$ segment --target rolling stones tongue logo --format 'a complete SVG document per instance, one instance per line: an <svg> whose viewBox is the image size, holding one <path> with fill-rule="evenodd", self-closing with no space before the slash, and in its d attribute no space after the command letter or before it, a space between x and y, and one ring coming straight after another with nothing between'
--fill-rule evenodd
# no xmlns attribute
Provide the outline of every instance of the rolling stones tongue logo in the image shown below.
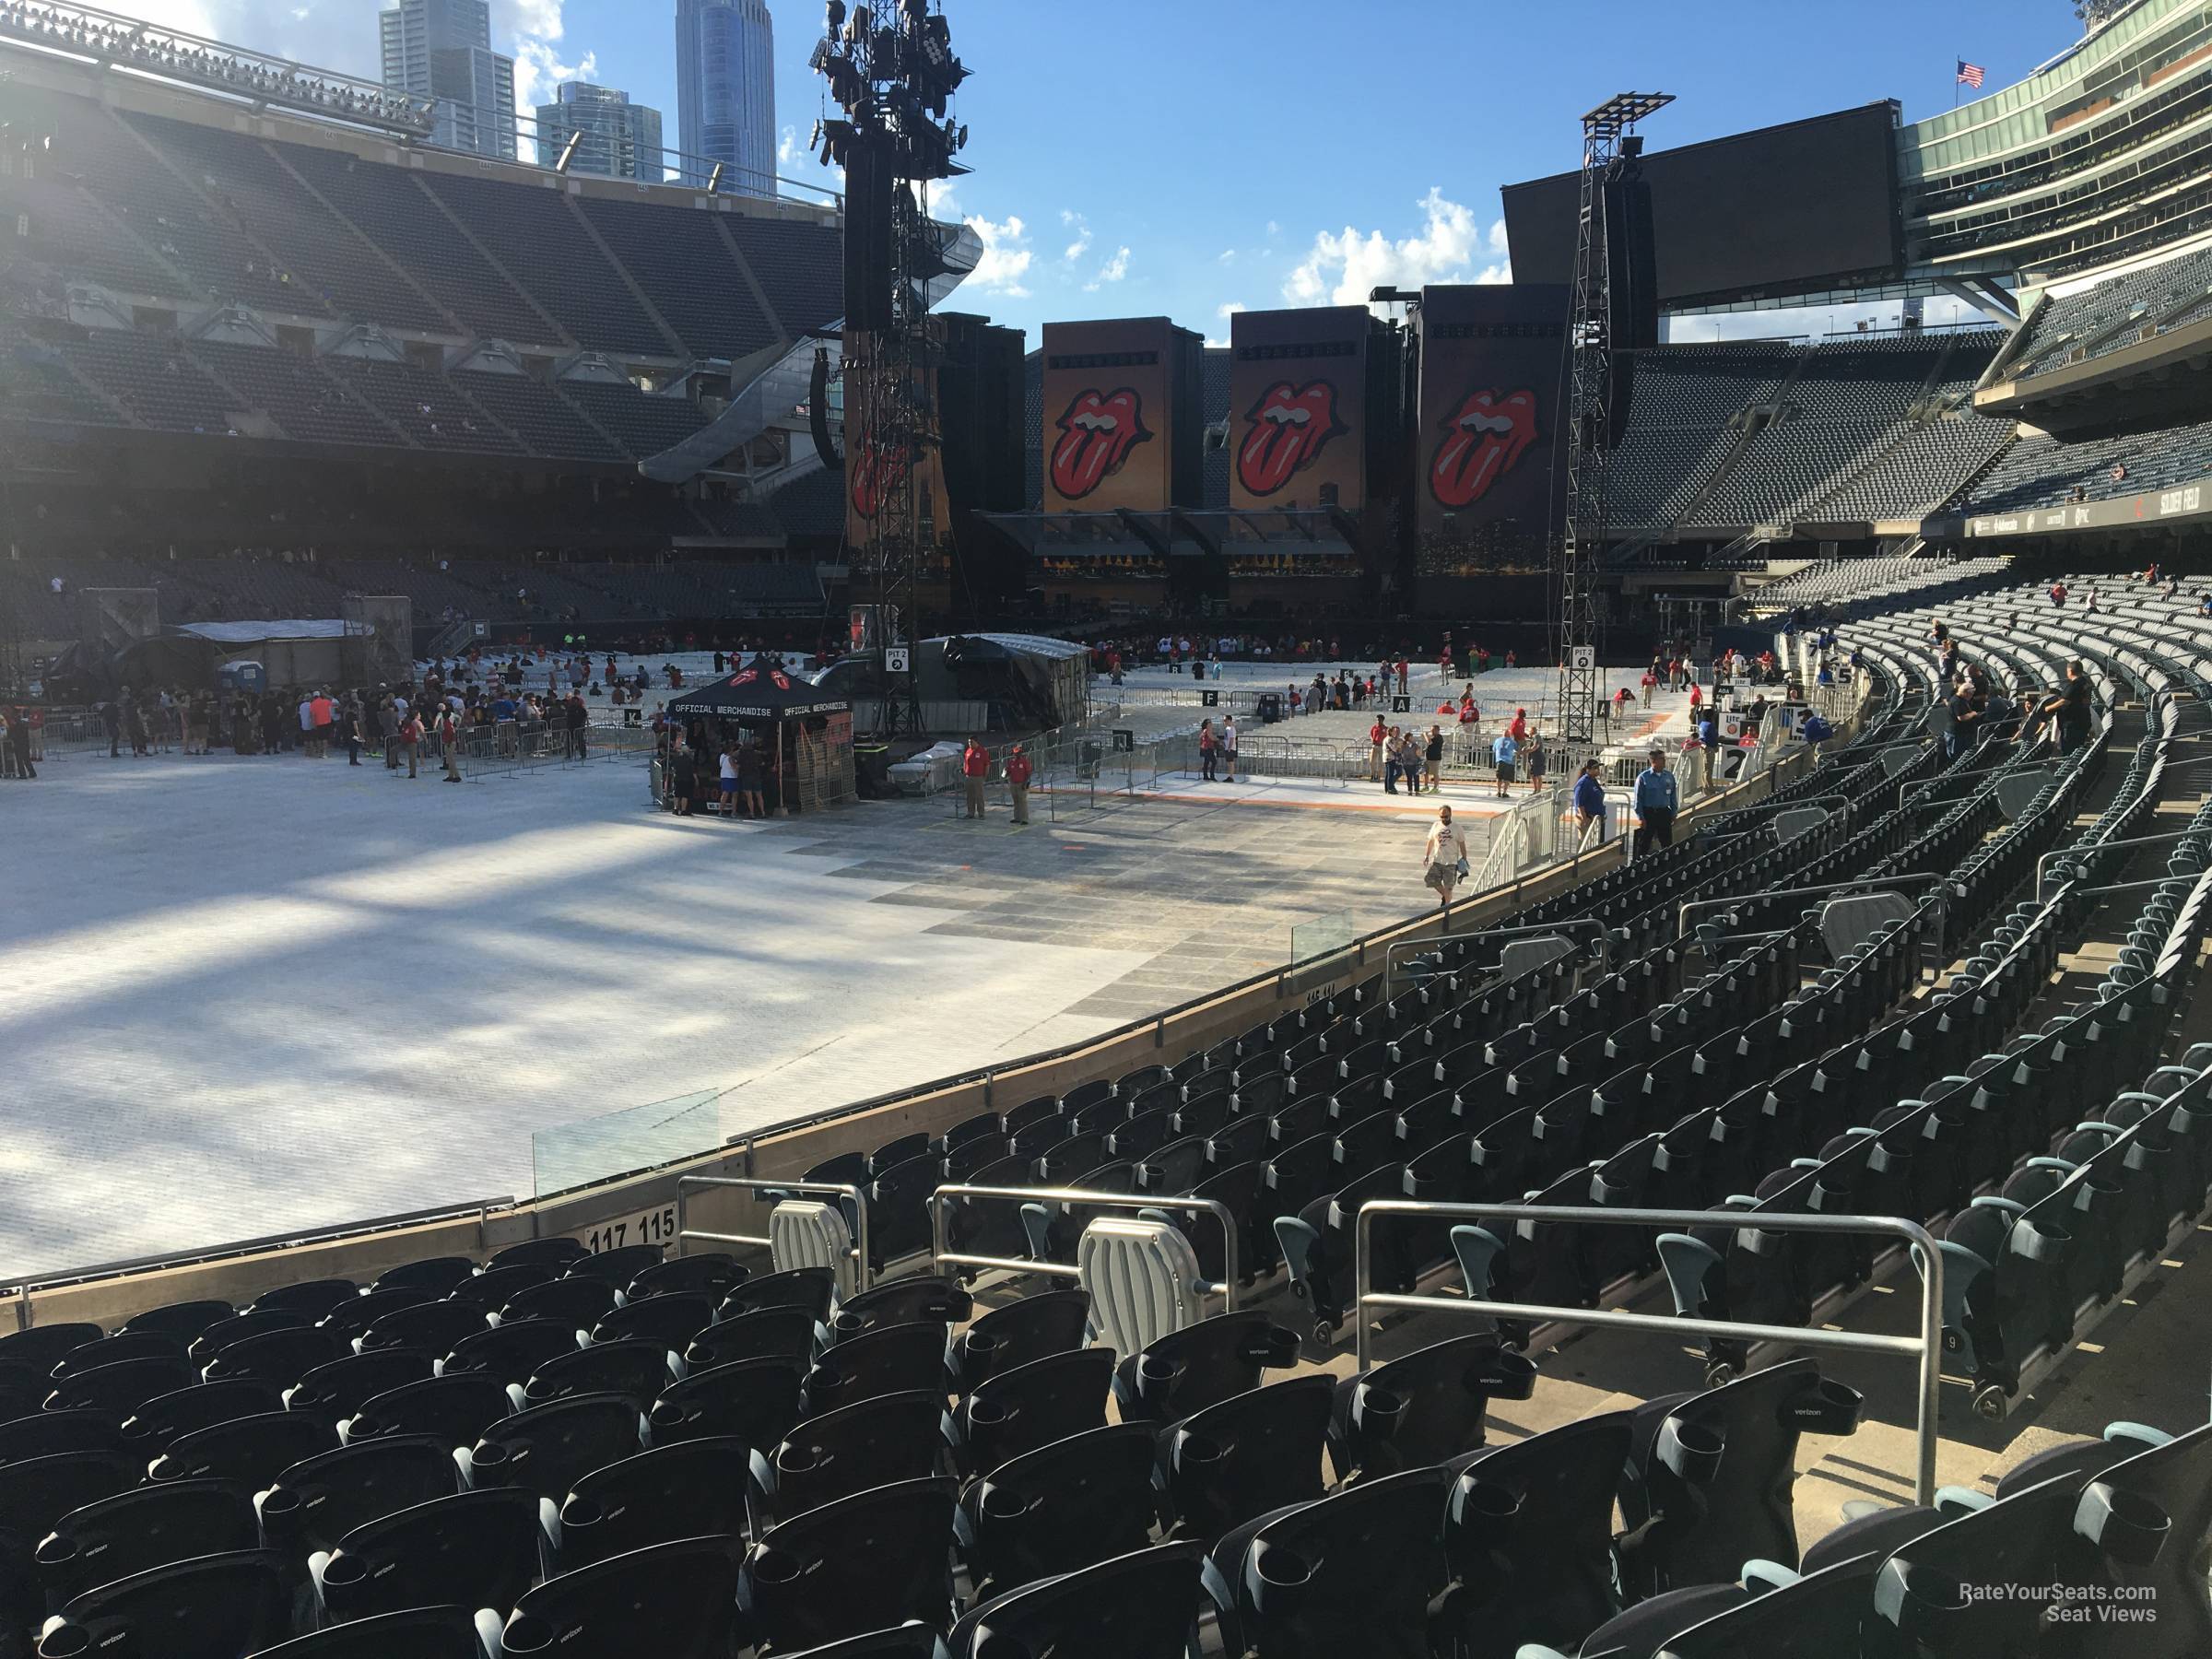
<svg viewBox="0 0 2212 1659"><path fill-rule="evenodd" d="M1132 449L1155 435L1143 426L1140 395L1126 386L1108 393L1088 388L1075 395L1056 423L1059 432L1049 463L1053 489L1064 499L1073 500L1087 498L1124 465Z"/></svg>
<svg viewBox="0 0 2212 1659"><path fill-rule="evenodd" d="M1297 473L1315 463L1329 441L1348 429L1337 418L1335 407L1336 390L1330 382L1317 381L1301 387L1279 381L1267 388L1247 415L1247 430L1237 453L1237 475L1244 488L1254 496L1267 496L1284 488Z"/></svg>
<svg viewBox="0 0 2212 1659"><path fill-rule="evenodd" d="M1463 509L1478 500L1514 466L1535 439L1535 402L1533 393L1523 388L1507 393L1486 388L1471 393L1442 426L1445 435L1438 444L1430 467L1430 489L1436 500L1448 509Z"/></svg>
<svg viewBox="0 0 2212 1659"><path fill-rule="evenodd" d="M872 521L877 516L885 500L904 485L911 468L911 457L906 446L880 443L872 429L865 433L848 459L851 500L861 519Z"/></svg>

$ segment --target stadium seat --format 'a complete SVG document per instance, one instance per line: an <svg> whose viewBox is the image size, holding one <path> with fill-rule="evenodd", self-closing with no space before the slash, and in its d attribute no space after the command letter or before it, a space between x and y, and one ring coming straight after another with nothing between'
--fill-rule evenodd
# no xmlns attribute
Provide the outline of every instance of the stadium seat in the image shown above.
<svg viewBox="0 0 2212 1659"><path fill-rule="evenodd" d="M552 1578L524 1594L500 1631L500 1653L509 1656L651 1653L657 1659L723 1659L730 1642L739 1565L746 1546L741 1536L715 1535L677 1540L624 1552Z"/></svg>
<svg viewBox="0 0 2212 1659"><path fill-rule="evenodd" d="M461 1486L452 1449L429 1436L370 1440L320 1453L288 1467L255 1500L267 1546L302 1559L312 1552L333 1550L346 1534L375 1518L454 1493Z"/></svg>
<svg viewBox="0 0 2212 1659"><path fill-rule="evenodd" d="M1083 1289L1037 1292L982 1314L951 1337L948 1357L954 1393L964 1394L994 1374L1052 1354L1071 1351L1084 1345L1090 1315L1089 1298Z"/></svg>
<svg viewBox="0 0 2212 1659"><path fill-rule="evenodd" d="M1238 1394L1182 1418L1159 1431L1158 1461L1179 1535L1209 1544L1231 1529L1267 1512L1323 1497L1326 1485L1323 1455L1337 1391L1333 1378L1303 1375Z"/></svg>
<svg viewBox="0 0 2212 1659"><path fill-rule="evenodd" d="M418 1607L450 1605L508 1611L542 1575L544 1565L536 1496L521 1488L485 1488L446 1496L367 1522L344 1535L334 1552L311 1556L310 1568L324 1622L337 1622Z"/></svg>
<svg viewBox="0 0 2212 1659"><path fill-rule="evenodd" d="M281 1559L269 1550L206 1555L107 1582L70 1600L41 1630L39 1659L83 1659L100 1653L159 1653L175 1659L231 1659L275 1644L290 1634L290 1597Z"/></svg>
<svg viewBox="0 0 2212 1659"><path fill-rule="evenodd" d="M428 1436L452 1450L474 1444L490 1426L515 1409L505 1382L485 1371L459 1371L406 1382L365 1400L357 1412L337 1426L347 1444L389 1436Z"/></svg>
<svg viewBox="0 0 2212 1659"><path fill-rule="evenodd" d="M144 1487L88 1504L62 1516L35 1550L37 1575L50 1602L57 1606L100 1583L195 1557L254 1549L261 1541L249 1488L240 1482L193 1480Z"/></svg>
<svg viewBox="0 0 2212 1659"><path fill-rule="evenodd" d="M179 1436L147 1469L148 1481L218 1479L241 1482L255 1491L270 1485L285 1468L337 1444L334 1425L317 1417L281 1411L230 1419Z"/></svg>
<svg viewBox="0 0 2212 1659"><path fill-rule="evenodd" d="M262 1650L253 1659L389 1659L390 1655L406 1654L410 1659L498 1659L494 1647L499 1636L496 1621L488 1629L480 1626L469 1609L455 1606L420 1608L359 1620Z"/></svg>
<svg viewBox="0 0 2212 1659"><path fill-rule="evenodd" d="M1162 1517L1160 1497L1153 1482L1155 1432L1147 1424L1119 1424L1082 1432L1003 1462L961 1493L955 1531L980 1596L988 1596L1146 1547Z"/></svg>
<svg viewBox="0 0 2212 1659"><path fill-rule="evenodd" d="M1340 1471L1372 1477L1452 1459L1484 1445L1484 1419L1490 1399L1524 1400L1534 1392L1537 1368L1525 1356L1504 1347L1496 1333L1473 1333L1433 1344L1337 1382L1330 1427L1332 1457Z"/></svg>
<svg viewBox="0 0 2212 1659"><path fill-rule="evenodd" d="M651 1433L656 1442L707 1438L734 1438L757 1450L774 1446L799 1418L806 1374L798 1362L787 1357L773 1356L718 1365L688 1375L666 1387L651 1404L646 1415Z"/></svg>
<svg viewBox="0 0 2212 1659"><path fill-rule="evenodd" d="M955 1605L947 1540L950 1537L958 1487L952 1479L933 1477L878 1486L803 1512L767 1529L746 1555L736 1597L747 1632L771 1652L788 1652L893 1627L911 1619L944 1627Z"/></svg>
<svg viewBox="0 0 2212 1659"><path fill-rule="evenodd" d="M579 1478L559 1508L551 1542L559 1570L570 1571L634 1549L688 1537L743 1533L747 1523L747 1480L752 1451L740 1438L711 1437L654 1446L591 1471Z"/></svg>
<svg viewBox="0 0 2212 1659"><path fill-rule="evenodd" d="M635 1401L619 1394L579 1394L530 1407L495 1423L475 1445L458 1454L465 1482L471 1487L522 1486L558 1504L583 1474L634 1453L641 1447L641 1415Z"/></svg>
<svg viewBox="0 0 2212 1659"><path fill-rule="evenodd" d="M1242 1311L1215 1316L1171 1332L1122 1359L1113 1371L1113 1393L1123 1419L1170 1424L1260 1385L1265 1370L1288 1367L1298 1359L1298 1338L1260 1311Z"/></svg>
<svg viewBox="0 0 2212 1659"><path fill-rule="evenodd" d="M663 1343L653 1339L634 1338L593 1345L547 1359L532 1375L522 1392L524 1405L537 1406L574 1395L620 1394L631 1399L641 1413L675 1379L674 1356Z"/></svg>
<svg viewBox="0 0 2212 1659"><path fill-rule="evenodd" d="M1195 1543L1171 1543L1149 1547L1017 1589L977 1606L954 1625L944 1650L953 1659L1183 1659L1194 1647L1204 1557Z"/></svg>
<svg viewBox="0 0 2212 1659"><path fill-rule="evenodd" d="M940 1473L948 1450L946 1415L940 1395L926 1391L877 1396L814 1417L792 1427L773 1448L750 1448L748 1506L755 1535L780 1521L879 1484L926 1478Z"/></svg>
<svg viewBox="0 0 2212 1659"><path fill-rule="evenodd" d="M819 1331L812 1310L803 1306L767 1307L724 1319L696 1335L682 1351L687 1370L697 1371L753 1359L783 1358L809 1365L814 1356Z"/></svg>
<svg viewBox="0 0 2212 1659"><path fill-rule="evenodd" d="M1012 1457L1104 1424L1108 1396L1113 1386L1116 1356L1111 1348L1096 1347L1047 1357L997 1373L972 1390L959 1405L954 1416L956 1454L964 1476L984 1475Z"/></svg>
<svg viewBox="0 0 2212 1659"><path fill-rule="evenodd" d="M183 1435L236 1418L278 1412L288 1407L284 1395L274 1383L255 1379L235 1379L181 1389L143 1403L122 1422L121 1440L126 1443L164 1450Z"/></svg>

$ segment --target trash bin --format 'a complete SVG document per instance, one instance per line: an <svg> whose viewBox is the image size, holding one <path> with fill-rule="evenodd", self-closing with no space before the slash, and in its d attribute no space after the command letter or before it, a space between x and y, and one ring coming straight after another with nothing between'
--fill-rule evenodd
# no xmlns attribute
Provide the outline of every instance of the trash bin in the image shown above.
<svg viewBox="0 0 2212 1659"><path fill-rule="evenodd" d="M1201 660L1194 659L1190 668L1194 679L1202 680L1206 677L1206 664Z"/></svg>
<svg viewBox="0 0 2212 1659"><path fill-rule="evenodd" d="M1277 724L1283 719L1282 694L1268 692L1260 694L1257 700L1257 712L1260 722L1264 724Z"/></svg>

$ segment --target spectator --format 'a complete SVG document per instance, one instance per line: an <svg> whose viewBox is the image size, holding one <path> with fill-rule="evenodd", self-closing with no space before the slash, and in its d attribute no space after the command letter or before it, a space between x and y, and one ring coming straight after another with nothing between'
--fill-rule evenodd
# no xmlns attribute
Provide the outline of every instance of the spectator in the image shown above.
<svg viewBox="0 0 2212 1659"><path fill-rule="evenodd" d="M972 735L968 740L962 755L961 770L964 782L965 802L964 817L971 819L982 819L986 816L985 785L989 769L989 757L979 737Z"/></svg>
<svg viewBox="0 0 2212 1659"><path fill-rule="evenodd" d="M0 708L0 776L19 781L34 781L37 776L30 756L30 729L28 715L20 706Z"/></svg>
<svg viewBox="0 0 2212 1659"><path fill-rule="evenodd" d="M359 692L356 690L347 694L343 705L341 718L341 738L347 747L349 765L359 767L365 719L365 711Z"/></svg>
<svg viewBox="0 0 2212 1659"><path fill-rule="evenodd" d="M1447 915L1455 886L1470 873L1465 832L1453 823L1452 808L1447 803L1439 807L1437 819L1426 837L1423 851L1424 883L1439 894L1440 910Z"/></svg>
<svg viewBox="0 0 2212 1659"><path fill-rule="evenodd" d="M563 754L582 762L588 759L586 732L589 721L589 712L580 691L572 689L565 705L566 742Z"/></svg>
<svg viewBox="0 0 2212 1659"><path fill-rule="evenodd" d="M762 792L763 759L758 746L748 740L739 746L736 757L738 793L747 817L756 819L767 817Z"/></svg>
<svg viewBox="0 0 2212 1659"><path fill-rule="evenodd" d="M1513 718L1506 729L1517 745L1526 740L1529 731L1525 708L1517 708Z"/></svg>
<svg viewBox="0 0 2212 1659"><path fill-rule="evenodd" d="M1641 677L1642 707L1647 711L1651 708L1653 695L1657 683L1657 675L1651 669L1646 669Z"/></svg>
<svg viewBox="0 0 2212 1659"><path fill-rule="evenodd" d="M719 756L719 779L722 813L726 819L736 817L737 776L735 747L725 743L721 748Z"/></svg>
<svg viewBox="0 0 2212 1659"><path fill-rule="evenodd" d="M1667 768L1665 751L1654 747L1649 753L1647 768L1639 774L1632 788L1631 807L1635 821L1633 856L1643 857L1651 847L1671 847L1673 829L1678 806L1678 783Z"/></svg>
<svg viewBox="0 0 2212 1659"><path fill-rule="evenodd" d="M312 697L302 689L296 712L302 752L308 758L315 758L313 709Z"/></svg>
<svg viewBox="0 0 2212 1659"><path fill-rule="evenodd" d="M1526 740L1524 763L1533 795L1540 793L1544 785L1547 761L1547 757L1539 733L1532 729Z"/></svg>
<svg viewBox="0 0 2212 1659"><path fill-rule="evenodd" d="M453 707L449 704L442 708L438 717L437 735L440 743L444 767L444 781L453 782L464 782L459 762L461 730Z"/></svg>
<svg viewBox="0 0 2212 1659"><path fill-rule="evenodd" d="M1585 761L1573 787L1571 795L1578 849L1586 838L1593 823L1599 827L1599 839L1603 841L1603 826L1606 800L1599 761L1594 758Z"/></svg>
<svg viewBox="0 0 2212 1659"><path fill-rule="evenodd" d="M326 756L335 727L335 703L327 690L318 688L310 700L311 729L312 739L312 752L317 759Z"/></svg>
<svg viewBox="0 0 2212 1659"><path fill-rule="evenodd" d="M1514 779L1518 745L1512 726L1498 736L1493 745L1497 798L1503 799L1508 796L1511 785Z"/></svg>
<svg viewBox="0 0 2212 1659"><path fill-rule="evenodd" d="M1029 826L1029 791L1033 773L1033 766L1022 745L1017 742L1013 747L1005 769L1012 800L1013 822L1016 826Z"/></svg>
<svg viewBox="0 0 2212 1659"><path fill-rule="evenodd" d="M1197 737L1202 771L1202 781L1210 782L1217 781L1217 752L1218 739L1209 718L1202 719Z"/></svg>
<svg viewBox="0 0 2212 1659"><path fill-rule="evenodd" d="M697 786L697 754L681 732L676 735L669 771L671 811L681 818L693 816L692 807Z"/></svg>
<svg viewBox="0 0 2212 1659"><path fill-rule="evenodd" d="M1441 770L1444 747L1444 740L1440 725L1432 724L1424 748L1424 771L1427 785L1432 792L1441 786Z"/></svg>
<svg viewBox="0 0 2212 1659"><path fill-rule="evenodd" d="M1224 782L1233 784L1236 781L1235 771L1238 750L1238 734L1232 715L1225 716L1220 732L1219 746Z"/></svg>
<svg viewBox="0 0 2212 1659"><path fill-rule="evenodd" d="M401 717L396 736L396 747L398 753L406 762L408 778L413 779L418 776L418 762L423 727L417 714L411 709ZM397 756L393 762L395 771Z"/></svg>

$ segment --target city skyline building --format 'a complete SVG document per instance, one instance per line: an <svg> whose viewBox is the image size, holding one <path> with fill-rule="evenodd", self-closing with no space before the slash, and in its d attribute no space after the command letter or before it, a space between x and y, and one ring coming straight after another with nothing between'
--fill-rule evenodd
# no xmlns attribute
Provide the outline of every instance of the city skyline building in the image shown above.
<svg viewBox="0 0 2212 1659"><path fill-rule="evenodd" d="M398 0L379 12L382 84L436 102L436 124L431 141L439 146L508 159L517 159L513 59L491 51L488 0Z"/></svg>
<svg viewBox="0 0 2212 1659"><path fill-rule="evenodd" d="M654 183L665 182L663 113L649 106L632 102L628 91L571 80L558 87L555 101L537 106L535 124L536 159L541 166L555 167L572 135L582 135L569 171Z"/></svg>
<svg viewBox="0 0 2212 1659"><path fill-rule="evenodd" d="M677 0L676 18L676 67L683 182L696 186L707 184L717 162L724 168L723 189L737 194L773 195L776 155L772 19L763 0Z"/></svg>

